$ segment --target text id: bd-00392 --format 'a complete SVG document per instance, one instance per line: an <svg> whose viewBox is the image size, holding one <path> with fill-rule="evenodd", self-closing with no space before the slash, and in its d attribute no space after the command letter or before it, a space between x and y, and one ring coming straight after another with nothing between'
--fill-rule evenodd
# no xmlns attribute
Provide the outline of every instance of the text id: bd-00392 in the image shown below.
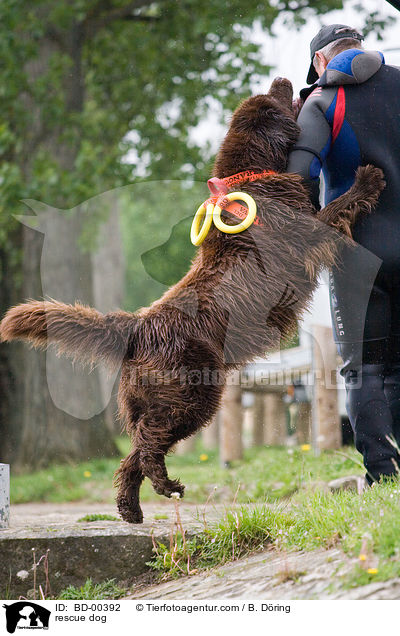
<svg viewBox="0 0 400 636"><path fill-rule="evenodd" d="M121 607L120 603L90 603L92 604L84 603L73 603L73 611L78 612L94 612L99 611L108 612L117 612L121 611ZM62 612L67 611L71 611L71 604L57 603L56 606L56 611Z"/></svg>

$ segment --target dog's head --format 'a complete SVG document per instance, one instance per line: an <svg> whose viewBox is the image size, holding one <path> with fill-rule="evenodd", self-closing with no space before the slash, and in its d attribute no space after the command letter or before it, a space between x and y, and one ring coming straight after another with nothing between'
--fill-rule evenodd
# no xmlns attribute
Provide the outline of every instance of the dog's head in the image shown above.
<svg viewBox="0 0 400 636"><path fill-rule="evenodd" d="M215 161L213 175L222 178L246 170L262 171L266 169L282 172L286 169L289 151L298 138L299 130L292 106L293 92L291 82L284 78L276 78L273 82L268 94L251 97L242 102L234 113L231 122L230 127Z"/></svg>

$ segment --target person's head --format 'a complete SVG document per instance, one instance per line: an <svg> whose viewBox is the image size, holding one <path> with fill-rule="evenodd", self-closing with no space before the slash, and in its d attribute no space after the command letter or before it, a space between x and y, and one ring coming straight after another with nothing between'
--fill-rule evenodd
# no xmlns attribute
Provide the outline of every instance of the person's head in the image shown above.
<svg viewBox="0 0 400 636"><path fill-rule="evenodd" d="M322 27L318 33L313 39L310 44L311 62L307 78L307 83L312 84L318 80L324 72L329 61L344 50L352 48L362 48L361 42L364 37L355 29L345 25L335 24Z"/></svg>

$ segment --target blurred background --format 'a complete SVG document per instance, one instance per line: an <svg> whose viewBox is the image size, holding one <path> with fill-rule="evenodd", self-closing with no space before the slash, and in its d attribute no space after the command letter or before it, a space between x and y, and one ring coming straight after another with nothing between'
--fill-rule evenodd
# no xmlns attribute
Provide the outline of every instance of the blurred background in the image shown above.
<svg viewBox="0 0 400 636"><path fill-rule="evenodd" d="M1 83L0 88L0 311L27 298L49 296L69 303L79 299L105 312L120 307L131 311L151 303L186 272L195 251L189 240L190 221L200 202L207 197L206 182L230 116L242 98L267 90L274 75L289 77L297 94L304 85L309 63L309 42L323 24L338 22L352 25L366 33L365 48L383 50L387 63L400 64L398 13L387 1L291 0L255 1L176 0L58 0L52 1L3 0L0 6ZM258 360L243 370L239 383L229 386L223 408L205 434L182 445L177 454L184 452L190 464L213 460L215 470L233 465L270 447L320 452L351 442L339 379L315 383L315 370L335 369L338 363L330 332L327 280L323 277L311 311L299 326L298 335L266 360ZM28 474L57 465L77 466L81 482L90 478L100 465L95 458L111 458L104 471L115 469L127 445L116 416L117 379L99 368L89 372L47 353L37 352L19 344L0 345L0 462L10 463L14 474ZM70 483L68 498L82 496L79 484L48 472L42 491L50 497L55 480ZM19 500L24 500L27 481L18 483ZM351 461L343 471L355 469ZM276 465L283 464L279 450Z"/></svg>

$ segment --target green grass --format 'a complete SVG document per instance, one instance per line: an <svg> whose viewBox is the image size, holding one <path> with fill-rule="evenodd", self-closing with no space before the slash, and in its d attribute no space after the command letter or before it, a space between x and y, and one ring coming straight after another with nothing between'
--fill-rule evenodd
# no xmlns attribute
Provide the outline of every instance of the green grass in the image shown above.
<svg viewBox="0 0 400 636"><path fill-rule="evenodd" d="M173 543L168 546L162 543L156 544L155 556L147 565L159 572L162 580L173 578L222 565L229 561L244 557L251 553L264 549L276 541L283 529L289 528L293 524L293 519L279 503L271 506L262 505L252 508L242 507L237 510L228 510L219 522L206 527L203 532L192 539L185 541L180 530L175 534Z"/></svg>
<svg viewBox="0 0 400 636"><path fill-rule="evenodd" d="M193 540L184 542L181 533L176 534L174 547L159 545L151 565L165 579L220 565L228 561L242 557L271 545L284 550L311 550L323 547L328 548L338 544L355 562L353 570L340 581L342 587L348 588L374 581L381 581L400 576L400 482L396 481L378 485L361 496L349 491L326 493L319 491L301 491L285 502L227 511L219 523L210 526Z"/></svg>
<svg viewBox="0 0 400 636"><path fill-rule="evenodd" d="M88 578L84 585L78 588L78 587L70 585L57 596L57 599L66 600L92 600L115 599L120 598L126 594L127 590L118 586L115 582L115 579L110 579L104 582L97 584L93 583L92 579Z"/></svg>
<svg viewBox="0 0 400 636"><path fill-rule="evenodd" d="M277 501L294 493L299 487L312 481L327 481L334 478L354 473L362 474L363 470L356 464L361 456L352 448L344 449L349 458L327 451L323 452L319 457L314 457L312 451L303 451L299 448L289 449L282 447L262 447L245 450L244 460L234 462L230 469L221 468L217 453L206 451L199 446L196 452L182 456L170 455L166 460L171 477L179 477L186 486L185 502L203 503L213 491L213 502L231 502L237 490L237 502L250 502ZM56 465L44 470L28 474L13 474L11 481L11 500L12 504L37 501L48 502L87 501L109 503L114 503L113 475L119 464L119 459L94 459L81 464ZM165 501L165 499L155 494L147 478L141 490L141 501ZM117 438L122 456L126 455L129 448L128 438Z"/></svg>
<svg viewBox="0 0 400 636"><path fill-rule="evenodd" d="M28 474L12 475L10 489L11 503L23 503L36 501L57 503L71 501L86 500L102 502L112 500L111 490L112 486L112 476L116 466L116 459L97 459L88 461L83 464L57 465L52 466L47 469Z"/></svg>
<svg viewBox="0 0 400 636"><path fill-rule="evenodd" d="M279 538L279 542L284 548L309 550L322 546L328 547L338 543L348 555L357 559L352 574L346 575L341 584L345 587L352 587L375 581L381 581L400 576L400 482L396 480L380 484L368 490L361 496L351 492L325 493L318 491L308 495L303 492L293 497L290 514L294 523L283 531ZM360 554L364 560L359 560Z"/></svg>
<svg viewBox="0 0 400 636"><path fill-rule="evenodd" d="M88 514L78 520L78 522L93 522L106 520L109 521L118 521L120 520L116 517L112 515L106 514L100 514L96 513L94 514Z"/></svg>

